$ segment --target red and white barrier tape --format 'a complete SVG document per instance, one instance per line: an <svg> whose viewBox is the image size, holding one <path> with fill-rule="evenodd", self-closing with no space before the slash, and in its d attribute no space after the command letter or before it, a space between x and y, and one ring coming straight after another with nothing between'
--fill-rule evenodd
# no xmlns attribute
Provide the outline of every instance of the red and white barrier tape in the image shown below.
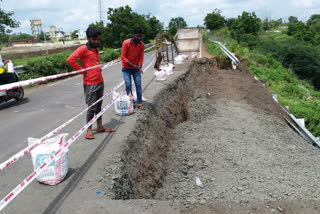
<svg viewBox="0 0 320 214"><path fill-rule="evenodd" d="M58 127L54 130L43 137L38 141L34 144L27 147L16 154L4 162L0 164L0 172L7 168L20 159L25 155L32 151L33 149L52 136L60 131L65 127L68 125L87 110L94 105L99 102L103 99L108 96L114 91L116 90L124 84L124 81L123 81L109 91L102 97L90 106L74 117L70 119L70 120ZM151 63L147 66L146 70L151 66L152 62L151 60ZM112 60L110 63L114 63ZM154 55L153 53L152 58Z"/></svg>
<svg viewBox="0 0 320 214"><path fill-rule="evenodd" d="M100 67L105 67L103 68L109 67L113 64L122 60L119 58L107 63L80 70L61 74L54 75L28 80L12 83L0 86L0 92L9 90L25 86L32 85L38 83L47 81L63 77L81 73L88 70Z"/></svg>
<svg viewBox="0 0 320 214"><path fill-rule="evenodd" d="M85 112L91 107L99 102L103 99L108 96L113 92L119 88L124 84L124 81L123 81L109 91L103 96L98 100L90 106L74 117L70 119L70 120L58 127L54 130L46 135L40 139L35 144L31 145L14 155L10 158L4 162L0 164L0 172L7 168L11 165L16 162L25 155L32 151L33 149L39 145L52 136L60 131Z"/></svg>
<svg viewBox="0 0 320 214"><path fill-rule="evenodd" d="M88 123L82 128L71 138L64 144L62 148L61 148L56 152L52 155L51 155L49 159L36 169L25 179L17 186L7 195L0 201L0 211L5 207L20 193L47 167L49 166L51 162L56 161L59 157L60 159L59 154L61 154L66 148L70 147L72 143L74 143L77 138L82 134L106 111L115 103L116 98L117 98L123 94L123 91L105 107Z"/></svg>
<svg viewBox="0 0 320 214"><path fill-rule="evenodd" d="M55 154L51 155L49 160L44 163L39 167L35 170L25 179L8 194L0 201L0 211L4 208L19 194L47 167L51 164L51 162L55 161L59 158L59 154L63 152L65 149L70 147L72 143L74 143L76 139L88 129L92 124L110 108L115 102L116 98L117 98L123 94L125 90L124 90L117 96L105 107L88 123L82 128L71 138L64 144L62 148L58 150ZM146 70L150 67L153 61L153 59L147 67ZM123 84L125 82L121 82L118 86ZM63 125L59 127L56 129L62 128ZM31 148L34 149L35 147Z"/></svg>
<svg viewBox="0 0 320 214"><path fill-rule="evenodd" d="M38 83L47 81L59 78L76 74L79 74L85 71L96 68L101 67L105 68L110 66L114 63L121 61L121 58L119 58L104 64L103 64L80 70L61 74L54 75L28 80L12 83L0 86L0 92L18 88L21 87L31 85ZM154 47L154 45L144 50L146 51Z"/></svg>

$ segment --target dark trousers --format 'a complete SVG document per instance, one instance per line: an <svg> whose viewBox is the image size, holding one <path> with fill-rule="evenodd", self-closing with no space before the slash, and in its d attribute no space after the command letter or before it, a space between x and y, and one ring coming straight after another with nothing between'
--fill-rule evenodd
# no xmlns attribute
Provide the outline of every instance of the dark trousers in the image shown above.
<svg viewBox="0 0 320 214"><path fill-rule="evenodd" d="M84 89L85 101L88 106L92 105L94 103L103 96L104 88L104 83L98 83L100 84L88 85L84 84ZM102 108L102 99L101 101L94 105L88 109L86 118L87 122L87 123L92 120L92 118L100 112ZM99 119L101 118L100 116Z"/></svg>
<svg viewBox="0 0 320 214"><path fill-rule="evenodd" d="M0 85L2 85L12 83L17 81L16 76L14 73L9 73L5 72L1 74L0 75Z"/></svg>

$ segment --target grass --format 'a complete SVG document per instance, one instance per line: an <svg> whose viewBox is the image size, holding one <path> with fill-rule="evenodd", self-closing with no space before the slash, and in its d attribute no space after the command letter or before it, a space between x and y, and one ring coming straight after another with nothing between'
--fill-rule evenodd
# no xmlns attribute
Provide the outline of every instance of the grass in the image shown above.
<svg viewBox="0 0 320 214"><path fill-rule="evenodd" d="M291 71L283 67L281 63L275 59L270 55L264 55L255 50L250 50L247 48L242 46L235 41L227 37L225 46L232 52L236 53L241 59L246 58L249 71L255 75L260 81L266 85L271 94L278 94L278 101L285 106L289 106L290 112L298 118L304 118L305 120L307 129L315 136L320 136L320 92L314 89L308 82L301 80ZM205 41L206 48L211 55L217 56L221 56L218 46L210 42ZM289 36L279 33L271 33L264 35L276 40L285 40ZM213 34L208 34L208 38L214 38Z"/></svg>

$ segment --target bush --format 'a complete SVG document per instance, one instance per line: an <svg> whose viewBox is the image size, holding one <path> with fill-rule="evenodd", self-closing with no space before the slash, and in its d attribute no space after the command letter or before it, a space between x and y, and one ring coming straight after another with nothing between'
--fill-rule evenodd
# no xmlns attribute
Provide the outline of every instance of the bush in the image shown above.
<svg viewBox="0 0 320 214"><path fill-rule="evenodd" d="M120 52L118 51L120 50L116 51L113 49L109 48L105 48L101 51L104 51L104 53L100 55L100 63L105 63L111 61L120 57Z"/></svg>
<svg viewBox="0 0 320 214"><path fill-rule="evenodd" d="M65 52L46 56L31 58L25 65L25 70L28 72L21 75L20 74L20 79L23 80L31 78L35 78L63 73L72 71L72 69L66 61L69 56L72 53L69 51Z"/></svg>

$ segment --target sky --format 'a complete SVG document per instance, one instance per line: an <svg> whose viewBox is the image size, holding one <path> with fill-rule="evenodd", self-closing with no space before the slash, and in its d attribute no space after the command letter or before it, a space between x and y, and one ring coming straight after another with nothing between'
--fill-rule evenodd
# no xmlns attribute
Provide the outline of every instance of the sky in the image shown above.
<svg viewBox="0 0 320 214"><path fill-rule="evenodd" d="M213 12L215 8L221 9L224 18L235 18L243 13L243 11L250 12L255 12L258 17L264 19L267 17L274 19L284 18L286 21L289 16L296 16L299 20L306 21L313 14L320 14L320 0L107 0L27 0L3 0L0 4L0 8L5 10L14 12L13 18L21 23L20 27L13 30L14 34L19 32L31 34L30 20L35 19L42 19L43 31L48 32L49 26L53 25L66 32L72 32L79 29L85 31L89 24L94 23L100 20L99 11L99 1L101 1L103 16L103 20L107 22L107 14L108 8L117 8L122 6L129 5L133 11L142 14L150 14L157 17L163 23L166 28L171 18L179 17L183 17L189 27L204 26L204 17L209 13Z"/></svg>

